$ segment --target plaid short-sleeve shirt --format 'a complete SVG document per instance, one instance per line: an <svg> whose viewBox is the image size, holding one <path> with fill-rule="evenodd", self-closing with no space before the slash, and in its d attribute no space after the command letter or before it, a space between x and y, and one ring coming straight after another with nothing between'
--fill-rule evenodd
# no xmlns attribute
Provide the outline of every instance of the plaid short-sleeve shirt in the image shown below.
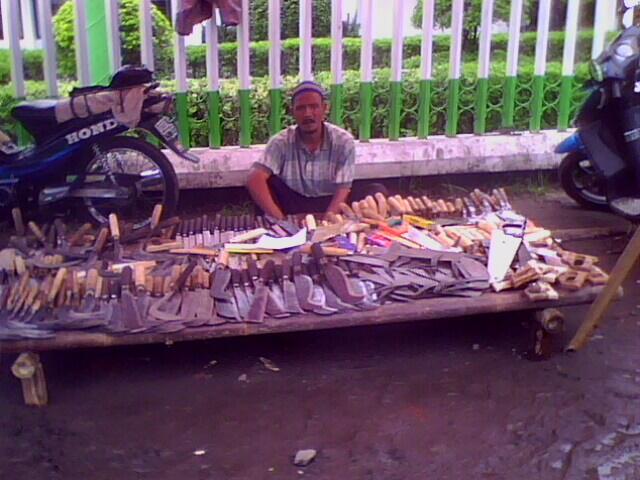
<svg viewBox="0 0 640 480"><path fill-rule="evenodd" d="M297 132L297 126L290 126L272 138L266 146L263 157L254 165L264 169L281 178L288 187L304 196L315 197L333 195L339 187L350 187L353 181L355 166L355 143L352 135L343 129L329 123L325 122L323 142L319 150L313 153L305 146Z"/></svg>

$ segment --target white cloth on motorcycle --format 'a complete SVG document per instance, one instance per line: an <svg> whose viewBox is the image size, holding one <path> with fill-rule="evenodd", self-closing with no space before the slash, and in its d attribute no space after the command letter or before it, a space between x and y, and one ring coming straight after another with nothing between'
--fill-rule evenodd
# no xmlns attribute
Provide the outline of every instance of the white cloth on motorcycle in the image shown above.
<svg viewBox="0 0 640 480"><path fill-rule="evenodd" d="M144 91L147 85L138 85L130 88L120 89L103 89L75 95L68 99L58 101L55 106L55 116L58 124L78 118L86 118L93 115L104 113L110 110L115 119L120 123L130 128L135 128L140 120L143 102L145 97Z"/></svg>

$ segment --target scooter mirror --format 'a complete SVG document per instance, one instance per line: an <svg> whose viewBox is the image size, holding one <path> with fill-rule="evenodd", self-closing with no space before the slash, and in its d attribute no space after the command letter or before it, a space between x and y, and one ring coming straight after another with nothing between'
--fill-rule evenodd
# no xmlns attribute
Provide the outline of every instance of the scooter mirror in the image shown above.
<svg viewBox="0 0 640 480"><path fill-rule="evenodd" d="M622 23L625 28L630 28L633 24L634 17L634 13L635 7L630 7L632 8L627 9L623 15L622 19Z"/></svg>

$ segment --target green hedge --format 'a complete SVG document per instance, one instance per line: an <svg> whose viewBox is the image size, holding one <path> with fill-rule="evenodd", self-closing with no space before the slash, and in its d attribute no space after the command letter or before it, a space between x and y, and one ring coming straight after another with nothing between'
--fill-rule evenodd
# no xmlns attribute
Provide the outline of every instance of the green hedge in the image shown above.
<svg viewBox="0 0 640 480"><path fill-rule="evenodd" d="M269 42L261 41L251 43L251 72L254 77L268 76L268 56ZM288 39L283 41L282 56L282 71L284 76L297 74L299 66L299 39ZM237 43L220 43L220 78L236 78ZM331 38L316 38L313 45L313 67L316 72L330 71L330 60ZM188 47L188 56L189 78L202 78L206 76L206 47L202 45ZM360 63L361 38L345 38L343 44L343 61L345 70L358 70ZM33 80L43 80L43 54L41 50L24 51L25 78ZM418 68L420 61L421 38L417 36L405 38L404 51L404 68ZM373 68L390 68L391 39L380 39L375 41L373 52ZM445 35L434 37L434 64L447 63L450 37ZM584 62L589 60L593 33L589 30L580 32L577 50L577 61ZM564 32L550 32L548 60L561 60L564 41ZM492 40L492 62L505 60L508 40L508 34L495 34ZM520 52L522 63L527 64L526 57L533 57L535 50L536 32L527 32L522 34ZM8 50L0 50L0 84L10 83L9 56ZM477 47L465 52L465 59L469 61L477 57ZM172 73L166 69L158 72L161 78L172 78ZM163 64L167 64L166 57Z"/></svg>
<svg viewBox="0 0 640 480"><path fill-rule="evenodd" d="M189 105L191 121L191 138L193 146L206 146L208 135L206 102L207 88L205 79L190 80ZM390 69L379 69L374 73L372 137L383 138L388 135L388 114L390 106L389 81ZM222 107L222 133L224 145L238 145L239 119L238 80L226 80L221 83ZM254 78L251 98L253 110L252 127L252 143L264 143L268 140L269 100L269 79L265 77ZM402 136L415 136L417 131L417 117L420 74L418 69L405 72L403 83ZM430 120L430 134L443 134L446 120L447 90L447 65L443 63L434 65L432 108ZM477 69L477 62L466 62L463 66L461 81L459 133L471 133L473 129L473 110L476 94L475 86ZM527 130L530 117L531 86L534 70L532 61L521 66L518 81L515 116L515 128ZM344 94L344 126L357 137L360 111L359 100L359 71L351 70L345 72ZM557 112L561 71L561 63L552 61L548 66L545 82L545 107L543 115L543 128L555 128L557 124ZM500 130L500 109L502 104L505 64L499 61L493 62L490 80L487 131ZM8 125L13 126L8 118L8 111L15 102L9 86L2 86L0 90L0 121L6 129ZM587 65L582 63L577 69L574 92L571 104L574 109L581 103L585 93L578 87L588 78ZM27 85L29 98L44 98L47 92L43 83L30 81ZM283 125L291 124L292 120L288 113L288 93L284 93ZM289 92L299 80L296 76L288 76L284 78L284 92ZM330 72L319 72L315 78L327 88L330 81ZM61 89L63 95L71 89L71 84L64 84ZM172 82L165 82L167 89L173 88Z"/></svg>
<svg viewBox="0 0 640 480"><path fill-rule="evenodd" d="M250 57L252 75L257 77L268 76L269 41L252 42ZM298 73L299 65L299 39L287 39L282 42L281 62L283 75L294 75ZM220 78L236 78L237 43L220 43ZM313 70L317 72L330 71L331 38L316 38L313 43ZM188 53L189 77L194 78L203 78L206 74L206 46L189 46ZM343 44L343 69L348 70L357 70L360 65L361 38L345 38ZM373 68L389 68L391 63L391 39L379 39L374 42L373 55ZM412 36L405 39L403 53L406 68L414 68L420 56L421 44L421 36ZM590 29L579 32L576 61L581 62L588 61L590 57L593 33ZM564 32L550 32L547 59L561 61L564 43ZM448 62L450 39L449 35L439 35L434 37L434 63ZM520 53L521 57L534 57L537 32L526 32L521 35ZM492 53L494 61L506 58L508 34L495 34L492 41ZM465 58L470 61L477 57L477 44L465 51Z"/></svg>

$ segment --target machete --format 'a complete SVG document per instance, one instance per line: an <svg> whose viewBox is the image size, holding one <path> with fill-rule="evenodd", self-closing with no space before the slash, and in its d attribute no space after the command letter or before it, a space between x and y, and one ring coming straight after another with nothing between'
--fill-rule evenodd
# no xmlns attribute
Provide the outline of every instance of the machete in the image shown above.
<svg viewBox="0 0 640 480"><path fill-rule="evenodd" d="M311 246L313 255L320 268L322 273L334 292L343 302L351 304L356 304L364 300L364 295L360 294L354 290L352 283L345 273L341 268L334 264L329 263L320 244L316 243Z"/></svg>
<svg viewBox="0 0 640 480"><path fill-rule="evenodd" d="M240 270L235 269L231 269L231 274L233 293L234 294L238 311L242 320L247 320L250 306L250 301L245 290L243 288L241 284L242 280L242 274Z"/></svg>
<svg viewBox="0 0 640 480"><path fill-rule="evenodd" d="M131 267L127 266L122 269L120 281L121 289L120 299L122 311L122 318L124 326L132 333L137 333L146 330L143 324L142 318L135 298L131 291L131 285L133 273Z"/></svg>
<svg viewBox="0 0 640 480"><path fill-rule="evenodd" d="M290 316L290 313L285 309L283 295L277 282L273 282L275 274L275 264L273 260L270 260L265 263L263 270L263 278L268 290L268 297L266 310L267 314L275 318L285 318Z"/></svg>
<svg viewBox="0 0 640 480"><path fill-rule="evenodd" d="M246 321L259 323L263 322L267 305L268 297L268 289L264 281L261 277L256 263L253 259L249 259L248 264L248 270L252 280L255 290Z"/></svg>
<svg viewBox="0 0 640 480"><path fill-rule="evenodd" d="M296 293L295 285L293 283L290 278L290 264L288 258L286 257L282 259L282 264L276 266L276 276L280 279L282 283L284 304L286 309L290 314L305 313L300 306Z"/></svg>

